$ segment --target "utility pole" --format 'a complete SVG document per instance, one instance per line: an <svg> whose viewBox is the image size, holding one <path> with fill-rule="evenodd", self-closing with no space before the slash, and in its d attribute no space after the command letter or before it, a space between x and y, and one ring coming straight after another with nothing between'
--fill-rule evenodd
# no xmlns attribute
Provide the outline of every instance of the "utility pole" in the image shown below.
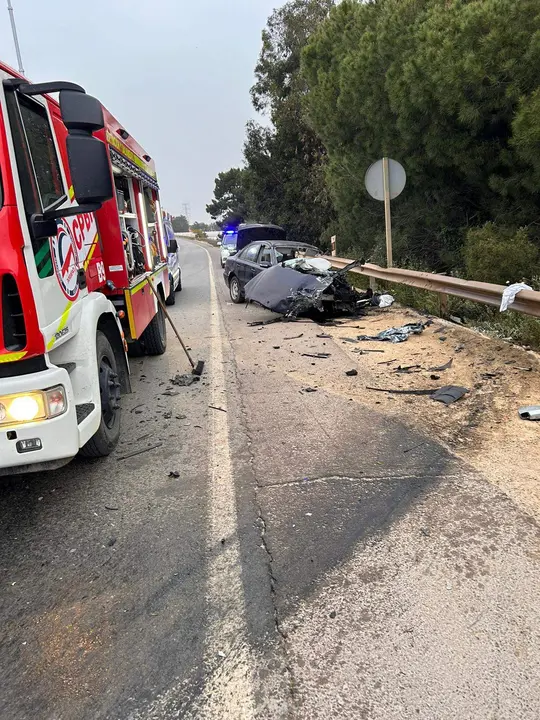
<svg viewBox="0 0 540 720"><path fill-rule="evenodd" d="M11 0L7 0L7 6L10 19L13 37L14 41L18 64L18 71L22 74L24 74L24 70L22 60L18 39L15 21L13 8L11 2Z"/></svg>
<svg viewBox="0 0 540 720"><path fill-rule="evenodd" d="M182 204L182 205L184 217L188 220L188 224L190 220L190 205L191 204L187 203Z"/></svg>

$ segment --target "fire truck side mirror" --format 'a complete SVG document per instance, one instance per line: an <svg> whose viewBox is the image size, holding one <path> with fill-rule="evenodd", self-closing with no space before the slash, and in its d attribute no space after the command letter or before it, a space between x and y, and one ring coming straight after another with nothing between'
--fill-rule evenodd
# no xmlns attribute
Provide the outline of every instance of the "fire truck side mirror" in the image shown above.
<svg viewBox="0 0 540 720"><path fill-rule="evenodd" d="M93 137L92 133L104 127L103 110L98 100L86 94L70 90L60 91L60 107L63 121L69 131L66 143L71 177L75 197L79 205L99 204L113 197L113 187L108 156L105 144L97 138Z"/></svg>

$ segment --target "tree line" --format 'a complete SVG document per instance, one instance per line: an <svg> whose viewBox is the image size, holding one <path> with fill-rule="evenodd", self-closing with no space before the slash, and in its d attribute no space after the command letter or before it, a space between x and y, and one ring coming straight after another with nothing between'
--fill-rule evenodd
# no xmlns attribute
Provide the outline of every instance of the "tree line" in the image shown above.
<svg viewBox="0 0 540 720"><path fill-rule="evenodd" d="M247 125L243 167L221 172L216 181L214 198L206 210L216 219L223 220L230 214L284 225L292 238L326 245L330 235L337 234L340 251L384 264L384 213L382 205L368 196L363 182L368 165L386 155L402 162L407 172L407 189L393 202L394 252L396 264L441 271L463 272L476 279L502 282L540 275L540 3L536 0L358 0L292 0L271 14L262 37L262 47L251 92L254 108L269 115L270 126L252 122Z"/></svg>

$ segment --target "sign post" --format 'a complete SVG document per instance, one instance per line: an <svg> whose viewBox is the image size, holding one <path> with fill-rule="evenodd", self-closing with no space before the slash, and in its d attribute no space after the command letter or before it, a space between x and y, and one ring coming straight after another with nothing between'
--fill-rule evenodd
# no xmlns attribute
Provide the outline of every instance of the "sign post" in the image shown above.
<svg viewBox="0 0 540 720"><path fill-rule="evenodd" d="M386 156L383 160L383 185L384 195L385 217L386 241L387 263L387 267L390 268L393 266L392 231L391 222L390 193L389 161Z"/></svg>
<svg viewBox="0 0 540 720"><path fill-rule="evenodd" d="M391 222L391 200L400 195L406 184L406 174L403 166L399 163L387 157L385 157L370 166L365 176L365 185L368 192L372 197L380 201L384 201L385 213L387 267L393 267L392 229Z"/></svg>

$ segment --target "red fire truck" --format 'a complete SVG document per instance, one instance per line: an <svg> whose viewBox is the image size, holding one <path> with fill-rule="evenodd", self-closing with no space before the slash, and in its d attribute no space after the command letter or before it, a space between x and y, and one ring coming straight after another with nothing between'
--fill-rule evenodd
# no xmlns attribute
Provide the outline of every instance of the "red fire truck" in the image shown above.
<svg viewBox="0 0 540 720"><path fill-rule="evenodd" d="M165 318L149 283L164 301L170 295L167 253L154 161L117 120L80 86L65 82L32 84L6 65L0 64L0 475L59 467L79 453L93 457L108 455L115 446L120 434L120 395L130 390L127 351L157 355L166 349Z"/></svg>

